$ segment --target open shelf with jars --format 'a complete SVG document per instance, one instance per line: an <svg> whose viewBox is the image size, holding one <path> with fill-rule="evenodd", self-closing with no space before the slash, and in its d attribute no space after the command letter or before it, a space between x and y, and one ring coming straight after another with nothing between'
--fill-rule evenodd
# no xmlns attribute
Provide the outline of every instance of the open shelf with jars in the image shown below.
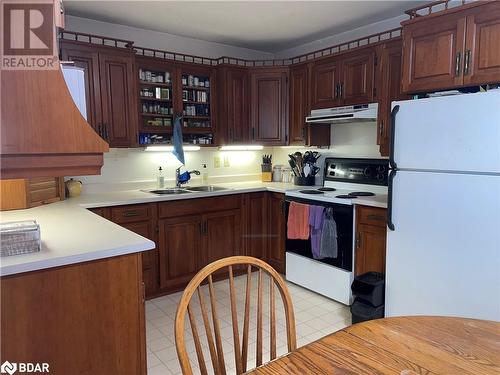
<svg viewBox="0 0 500 375"><path fill-rule="evenodd" d="M140 105L139 103L140 116L139 131L141 132L146 128L170 128L172 127L173 117L174 112L172 83L173 73L173 69L164 68L158 67L140 66L138 70L139 80L139 91Z"/></svg>
<svg viewBox="0 0 500 375"><path fill-rule="evenodd" d="M201 146L214 144L214 129L212 113L212 88L214 81L214 68L203 68L199 69L188 64L162 61L151 57L137 56L137 64L139 95L139 145L162 144L167 145L172 144L173 125L176 115L182 115L182 124L183 142L191 145L195 144Z"/></svg>
<svg viewBox="0 0 500 375"><path fill-rule="evenodd" d="M189 128L211 128L211 114L210 91L211 84L209 75L201 74L192 74L183 72L181 76L182 92L182 100L183 126Z"/></svg>

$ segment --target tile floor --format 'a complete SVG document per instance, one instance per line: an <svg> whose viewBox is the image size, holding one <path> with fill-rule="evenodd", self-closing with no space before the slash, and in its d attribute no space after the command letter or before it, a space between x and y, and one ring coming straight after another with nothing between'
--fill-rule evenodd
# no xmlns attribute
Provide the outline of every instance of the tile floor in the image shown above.
<svg viewBox="0 0 500 375"><path fill-rule="evenodd" d="M175 348L174 329L175 312L182 292L146 301L146 324L148 375L175 375L181 373ZM351 316L348 307L293 284L287 283L293 302L296 321L297 343L299 347L345 327L351 324ZM224 353L228 375L235 373L231 318L229 304L229 290L228 281L224 280L214 284L217 298L217 309L223 341ZM256 298L257 274L253 272L252 285L250 319L249 350L248 369L255 368L256 334ZM284 314L280 295L276 291L277 347L278 356L286 353L286 340ZM269 292L268 279L264 276L264 308L263 331L264 362L269 361L269 305L268 300ZM235 285L237 296L238 323L241 338L246 281L246 276L235 277ZM199 373L191 330L186 316L186 345L194 372ZM192 305L196 312L198 332L203 330L201 314L197 298L193 298ZM205 360L209 362L209 356L208 347L205 335L199 337L205 353ZM209 302L208 291L205 285L201 287L205 295L205 305ZM208 362L207 366L209 373L213 373L212 365Z"/></svg>

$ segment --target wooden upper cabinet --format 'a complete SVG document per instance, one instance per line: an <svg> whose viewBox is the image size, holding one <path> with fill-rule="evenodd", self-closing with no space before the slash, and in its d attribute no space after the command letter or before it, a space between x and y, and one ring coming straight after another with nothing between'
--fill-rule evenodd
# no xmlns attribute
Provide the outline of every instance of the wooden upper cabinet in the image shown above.
<svg viewBox="0 0 500 375"><path fill-rule="evenodd" d="M335 107L344 105L365 104L373 102L374 98L375 78L374 80L375 64L375 53L372 48L364 49L348 53L322 61L313 64L311 75L311 105L312 109Z"/></svg>
<svg viewBox="0 0 500 375"><path fill-rule="evenodd" d="M289 117L289 144L305 144L307 140L307 126L305 119L308 114L308 69L307 65L301 65L290 68L289 107L290 112Z"/></svg>
<svg viewBox="0 0 500 375"><path fill-rule="evenodd" d="M87 121L99 134L98 127L102 125L101 103L99 68L99 55L95 49L87 48L83 48L64 41L60 41L61 55L62 61L73 61L75 66L84 70L85 82L85 92L87 112Z"/></svg>
<svg viewBox="0 0 500 375"><path fill-rule="evenodd" d="M137 123L138 119L137 112L136 78L134 72L134 56L132 52L127 50L89 45L83 45L76 42L66 41L61 41L61 56L63 60L74 61L76 66L83 68L85 72L85 83L88 121L99 135L109 143L110 147L130 147L137 144Z"/></svg>
<svg viewBox="0 0 500 375"><path fill-rule="evenodd" d="M249 83L248 72L245 68L224 67L220 67L217 73L218 91L219 99L218 103L219 107L219 112L217 134L217 140L218 144L235 144L248 143L250 134L249 125Z"/></svg>
<svg viewBox="0 0 500 375"><path fill-rule="evenodd" d="M496 83L500 82L500 2L496 1L470 10L466 20L467 29L466 34L466 45L464 61L467 62L467 66L464 65L464 85L477 85L489 83Z"/></svg>
<svg viewBox="0 0 500 375"><path fill-rule="evenodd" d="M380 152L382 156L389 156L390 135L390 125L391 105L392 101L408 99L407 95L403 94L401 88L402 52L402 40L398 40L386 43L380 47L379 54L379 60L377 72L378 90L377 96L379 105L378 109L377 130L377 142L380 147Z"/></svg>
<svg viewBox="0 0 500 375"><path fill-rule="evenodd" d="M311 71L311 106L313 109L339 106L341 102L338 93L340 74L340 60L333 58L326 61L313 64Z"/></svg>
<svg viewBox="0 0 500 375"><path fill-rule="evenodd" d="M373 102L374 96L374 80L375 58L375 53L371 50L350 54L342 60L342 78L340 84L340 92L339 94L344 105L365 104Z"/></svg>
<svg viewBox="0 0 500 375"><path fill-rule="evenodd" d="M500 51L498 47L500 43L500 1L472 3L445 11L414 19L403 23L403 64L404 68L402 77L403 91L408 93L423 92L428 92L500 82Z"/></svg>
<svg viewBox="0 0 500 375"><path fill-rule="evenodd" d="M249 137L249 85L247 72L239 71L230 71L228 74L228 92L229 96L227 97L228 103L228 118L229 140L230 143L235 143L248 141Z"/></svg>
<svg viewBox="0 0 500 375"><path fill-rule="evenodd" d="M256 143L266 145L285 145L287 140L286 127L288 115L287 113L288 103L287 104L288 92L287 84L288 78L288 69L284 68L274 69L263 69L257 68L250 73L251 79L251 140Z"/></svg>
<svg viewBox="0 0 500 375"><path fill-rule="evenodd" d="M137 124L137 105L134 94L136 92L135 85L133 59L133 55L121 55L114 53L100 53L99 57L100 67L101 90L103 125L109 143L111 147L129 147L136 144Z"/></svg>
<svg viewBox="0 0 500 375"><path fill-rule="evenodd" d="M436 17L423 22L417 22L403 27L403 74L402 78L403 92L422 92L443 89L449 89L462 85L462 66L465 36L465 17L461 14L456 14L448 18Z"/></svg>

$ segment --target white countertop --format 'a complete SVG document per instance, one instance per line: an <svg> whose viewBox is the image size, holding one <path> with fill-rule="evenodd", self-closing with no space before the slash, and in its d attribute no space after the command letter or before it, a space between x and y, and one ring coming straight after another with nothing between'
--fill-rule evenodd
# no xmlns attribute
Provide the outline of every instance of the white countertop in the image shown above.
<svg viewBox="0 0 500 375"><path fill-rule="evenodd" d="M132 253L153 249L156 246L154 242L130 231L87 210L71 203L64 201L24 210L1 212L1 222L35 219L40 225L42 243L41 252L4 257L0 258L0 275L4 276L14 274L72 264Z"/></svg>
<svg viewBox="0 0 500 375"><path fill-rule="evenodd" d="M281 183L275 182L265 183L258 181L251 181L247 182L219 183L214 185L227 188L226 190L211 192L194 192L183 194L159 195L138 190L131 190L100 193L82 195L77 198L71 198L66 201L86 208L90 208L114 206L130 204L149 203L155 202L198 198L254 192L267 191L282 193L289 190L304 188L290 183Z"/></svg>
<svg viewBox="0 0 500 375"><path fill-rule="evenodd" d="M377 194L376 196L360 197L356 198L354 203L357 205L363 205L370 206L374 207L387 208L387 195L385 194Z"/></svg>
<svg viewBox="0 0 500 375"><path fill-rule="evenodd" d="M0 221L35 220L40 224L42 243L41 252L5 257L0 258L0 275L5 276L25 272L73 264L148 250L155 248L155 243L85 209L112 206L197 198L264 191L284 193L288 190L305 189L290 183L263 183L259 181L246 182L224 183L216 184L229 189L221 191L172 195L157 195L136 190L110 192L83 195L77 198L71 198L64 201L25 210L7 211L0 212ZM387 195L378 195L374 197L359 197L355 203L378 207L386 207Z"/></svg>

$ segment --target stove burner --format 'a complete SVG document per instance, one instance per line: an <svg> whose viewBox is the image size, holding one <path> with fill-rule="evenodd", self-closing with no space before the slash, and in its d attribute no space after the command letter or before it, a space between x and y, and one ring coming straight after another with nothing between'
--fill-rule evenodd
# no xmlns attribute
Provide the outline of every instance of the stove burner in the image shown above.
<svg viewBox="0 0 500 375"><path fill-rule="evenodd" d="M317 190L324 192L329 192L337 190L335 188L327 187L322 187Z"/></svg>
<svg viewBox="0 0 500 375"><path fill-rule="evenodd" d="M299 192L303 194L323 194L323 191L321 191L313 189L310 189L306 190L300 190Z"/></svg>
<svg viewBox="0 0 500 375"><path fill-rule="evenodd" d="M371 192L352 192L348 194L349 196L353 197L370 196L374 196L375 194Z"/></svg>
<svg viewBox="0 0 500 375"><path fill-rule="evenodd" d="M345 199L353 199L357 198L356 196L346 195L337 195L336 198Z"/></svg>

